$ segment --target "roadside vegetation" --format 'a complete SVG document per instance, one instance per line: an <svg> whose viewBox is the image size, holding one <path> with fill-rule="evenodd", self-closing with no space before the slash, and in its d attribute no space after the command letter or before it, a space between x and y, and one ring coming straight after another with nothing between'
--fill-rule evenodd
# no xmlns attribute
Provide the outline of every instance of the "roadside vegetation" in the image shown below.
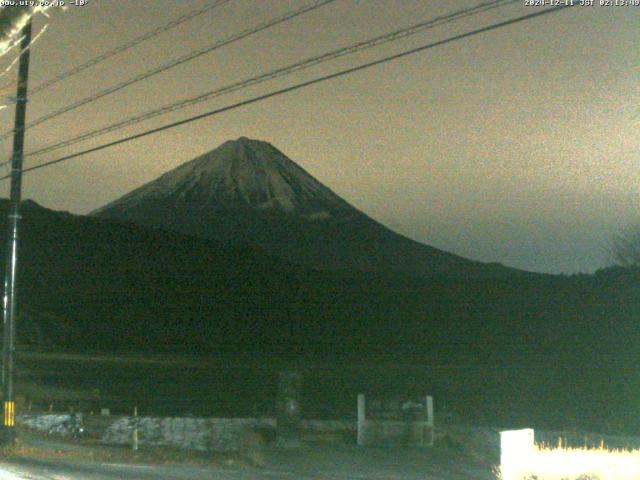
<svg viewBox="0 0 640 480"><path fill-rule="evenodd" d="M570 448L560 445L556 447L550 447L543 445L535 447L532 453L526 454L514 461L514 468L508 472L497 471L496 476L501 480L640 480L640 450L613 450L605 448L602 443L599 448Z"/></svg>

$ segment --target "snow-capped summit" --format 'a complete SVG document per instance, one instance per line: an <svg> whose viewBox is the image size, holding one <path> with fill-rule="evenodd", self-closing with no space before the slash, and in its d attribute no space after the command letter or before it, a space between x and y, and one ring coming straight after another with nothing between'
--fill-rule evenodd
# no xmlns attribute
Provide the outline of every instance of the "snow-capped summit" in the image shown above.
<svg viewBox="0 0 640 480"><path fill-rule="evenodd" d="M489 267L408 239L388 229L346 202L269 143L242 137L225 143L216 149L184 164L94 212L93 214L217 240L249 242L288 260L324 268L352 268L366 270L390 269L422 274L445 272L495 271L496 267Z"/></svg>
<svg viewBox="0 0 640 480"><path fill-rule="evenodd" d="M242 137L237 140L226 142L216 149L192 160L95 212L97 214L114 210L126 210L152 198L171 197L177 202L197 204L199 208L248 208L264 211L275 211L312 220L328 218L336 211L350 208L348 204L269 143Z"/></svg>

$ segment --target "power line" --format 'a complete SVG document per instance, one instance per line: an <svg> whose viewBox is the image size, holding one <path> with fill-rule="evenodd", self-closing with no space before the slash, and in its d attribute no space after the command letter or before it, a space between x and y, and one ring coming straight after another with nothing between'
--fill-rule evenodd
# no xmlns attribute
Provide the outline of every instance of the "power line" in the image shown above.
<svg viewBox="0 0 640 480"><path fill-rule="evenodd" d="M221 96L302 70L332 60L389 42L398 40L444 24L496 8L517 2L518 0L493 0L488 2L419 23L406 28L382 35L317 56L312 57L278 69L247 79L174 103L140 114L130 117L126 119L41 148L32 152L28 152L27 156L40 155L127 127L158 116L188 107Z"/></svg>
<svg viewBox="0 0 640 480"><path fill-rule="evenodd" d="M54 77L49 80L42 83L32 89L31 95L36 94L50 87L59 82L77 74L110 58L134 47L145 41L150 39L193 19L228 3L233 0L219 0L214 3L199 9L194 10L140 36L113 49L95 57Z"/></svg>
<svg viewBox="0 0 640 480"><path fill-rule="evenodd" d="M35 87L31 89L30 96L36 94L62 81L125 51L130 49L150 39L212 10L232 1L233 0L219 0L214 3L205 7L194 10L142 35L111 50L99 55L56 76L43 82ZM15 85L16 81L11 83L0 88L0 91Z"/></svg>
<svg viewBox="0 0 640 480"><path fill-rule="evenodd" d="M283 15L262 23L251 29L245 30L237 34L233 35L206 47L198 49L165 64L138 75L80 100L41 117L27 124L25 129L31 128L66 113L93 102L99 99L114 93L127 87L199 57L203 55L282 23L336 1L337 0L318 0L315 3L290 11ZM11 130L0 135L0 139L4 139L12 134Z"/></svg>
<svg viewBox="0 0 640 480"><path fill-rule="evenodd" d="M556 7L525 15L477 29L466 33L457 35L438 41L353 67L277 90L242 101L185 119L110 142L34 166L24 169L23 173L43 168L81 156L99 151L186 124L205 118L213 116L248 105L323 82L363 70L433 48L493 30L518 23L566 9L572 5L562 5ZM5 180L10 176L3 176L0 180Z"/></svg>

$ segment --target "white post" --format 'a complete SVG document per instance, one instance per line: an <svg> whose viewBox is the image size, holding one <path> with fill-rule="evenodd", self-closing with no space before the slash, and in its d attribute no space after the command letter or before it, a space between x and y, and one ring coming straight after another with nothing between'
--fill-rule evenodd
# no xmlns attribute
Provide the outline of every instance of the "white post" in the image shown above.
<svg viewBox="0 0 640 480"><path fill-rule="evenodd" d="M357 399L357 446L364 446L364 429L366 417L366 411L365 394L358 394Z"/></svg>
<svg viewBox="0 0 640 480"><path fill-rule="evenodd" d="M426 396L426 417L428 433L429 437L428 436L427 446L433 446L434 440L434 423L433 400L433 396Z"/></svg>
<svg viewBox="0 0 640 480"><path fill-rule="evenodd" d="M138 449L138 414L137 407L138 406L134 407L134 425L133 432L132 445L133 451L137 451Z"/></svg>
<svg viewBox="0 0 640 480"><path fill-rule="evenodd" d="M532 466L532 457L534 449L534 429L520 429L522 430L500 431L501 458L500 471L503 479L508 480L515 478L518 473L525 474L527 468Z"/></svg>

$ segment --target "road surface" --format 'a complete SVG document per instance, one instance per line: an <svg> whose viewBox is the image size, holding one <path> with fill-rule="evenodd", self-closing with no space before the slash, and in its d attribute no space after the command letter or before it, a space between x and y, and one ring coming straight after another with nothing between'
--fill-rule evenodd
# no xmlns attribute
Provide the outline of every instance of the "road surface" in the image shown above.
<svg viewBox="0 0 640 480"><path fill-rule="evenodd" d="M214 479L221 480L404 480L495 480L490 466L468 460L460 455L430 450L368 449L348 446L330 446L325 445L288 450L270 450L266 452L264 465L256 467L231 464L218 466L178 465L137 465L75 460L39 459L23 457L0 461L0 480L113 480L118 479L145 480L149 479L176 480Z"/></svg>

